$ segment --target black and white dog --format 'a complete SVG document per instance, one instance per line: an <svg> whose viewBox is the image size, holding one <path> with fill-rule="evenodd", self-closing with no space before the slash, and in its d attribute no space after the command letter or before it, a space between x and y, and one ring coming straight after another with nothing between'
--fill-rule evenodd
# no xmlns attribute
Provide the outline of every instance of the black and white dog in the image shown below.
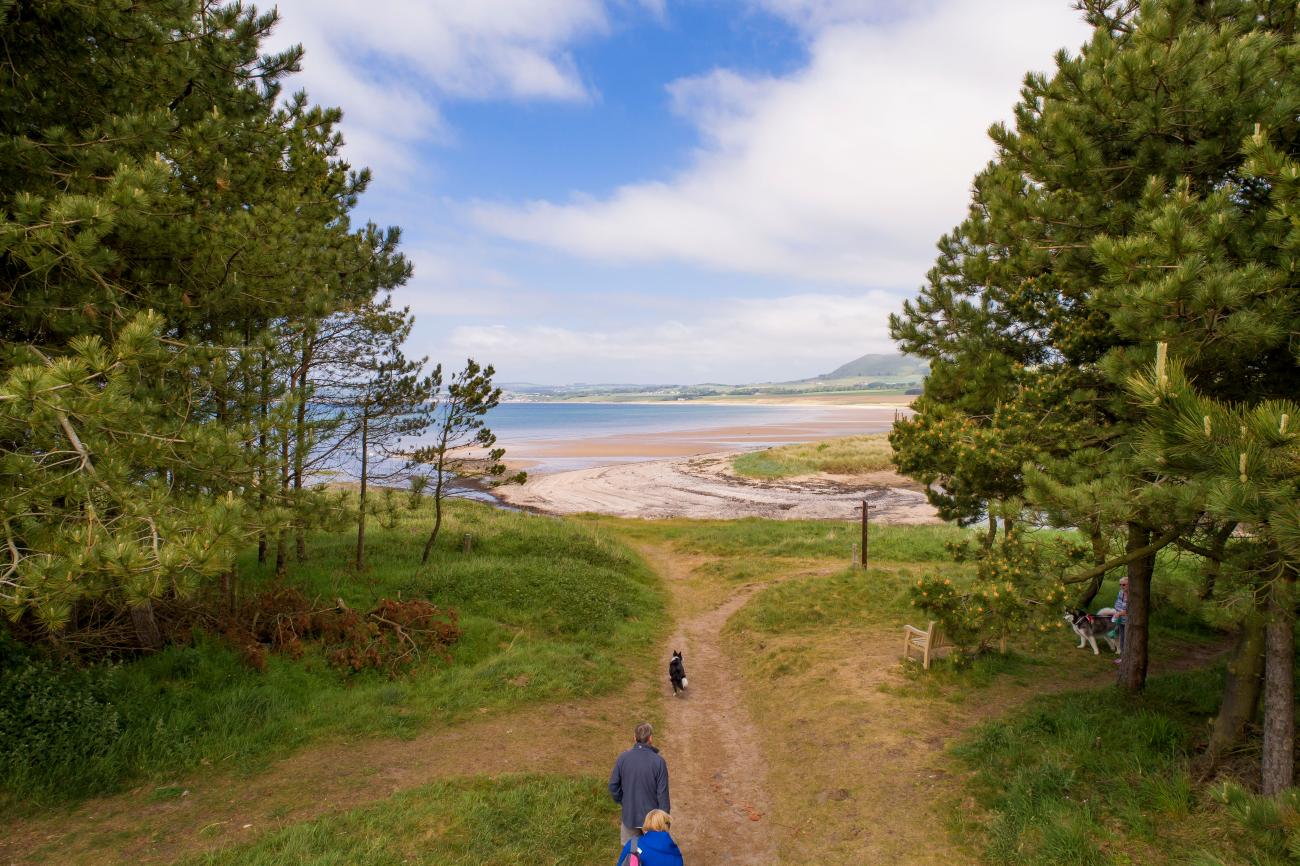
<svg viewBox="0 0 1300 866"><path fill-rule="evenodd" d="M674 696L685 690L688 684L684 667L682 653L674 649L668 668L668 673L672 685Z"/></svg>
<svg viewBox="0 0 1300 866"><path fill-rule="evenodd" d="M1097 638L1101 638L1109 644L1115 653L1119 652L1118 642L1108 634L1114 626L1113 617L1115 610L1111 608L1103 608L1094 615L1080 609L1067 610L1064 617L1074 631L1080 638L1080 643L1077 648L1083 648L1090 643L1095 655L1099 654Z"/></svg>

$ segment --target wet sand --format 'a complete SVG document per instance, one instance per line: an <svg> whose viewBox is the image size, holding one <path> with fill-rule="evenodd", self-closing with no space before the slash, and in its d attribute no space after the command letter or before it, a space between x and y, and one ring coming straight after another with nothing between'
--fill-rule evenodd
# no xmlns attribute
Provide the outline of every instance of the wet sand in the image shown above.
<svg viewBox="0 0 1300 866"><path fill-rule="evenodd" d="M864 498L871 503L873 520L894 524L920 524L941 522L918 486L892 471L853 476L816 475L767 481L737 476L730 468L734 453L723 453L603 466L531 477L525 485L500 487L495 495L514 506L555 514L592 513L652 519L679 517L703 519L732 519L748 517L779 519L855 519Z"/></svg>
<svg viewBox="0 0 1300 866"><path fill-rule="evenodd" d="M529 472L526 484L498 487L493 494L509 505L552 514L597 513L623 517L726 519L754 517L781 519L854 519L864 498L873 504L873 518L884 523L940 523L918 485L893 472L882 472L853 476L814 475L774 480L746 478L735 474L731 463L737 453L773 446L888 431L899 416L910 412L902 400L868 405L821 405L802 419L784 417L771 423L649 433L584 436L578 431L568 438L503 441L511 467Z"/></svg>

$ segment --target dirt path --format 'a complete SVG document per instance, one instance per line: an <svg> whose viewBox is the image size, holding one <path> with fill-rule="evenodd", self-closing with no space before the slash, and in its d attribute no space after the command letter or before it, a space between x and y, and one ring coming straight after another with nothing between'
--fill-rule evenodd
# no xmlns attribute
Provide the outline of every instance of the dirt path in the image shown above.
<svg viewBox="0 0 1300 866"><path fill-rule="evenodd" d="M354 743L326 742L301 751L248 779L227 773L184 780L186 795L161 802L150 802L154 785L111 797L88 801L69 814L59 814L9 827L0 837L0 863L114 864L170 864L185 855L247 841L270 830L388 798L397 792L441 779L531 772L589 775L606 773L613 756L624 746L626 722L622 695L586 701L546 705L422 734L414 739L369 739Z"/></svg>
<svg viewBox="0 0 1300 866"><path fill-rule="evenodd" d="M666 546L640 545L640 552L665 581L679 627L662 653L665 665L671 648L683 650L691 686L686 697L673 699L664 672L658 681L665 703L666 729L657 740L670 764L675 835L690 862L698 864L880 862L915 864L961 862L966 857L951 848L940 811L960 795L960 781L948 774L942 749L972 724L1011 709L1035 693L1102 685L1115 675L1109 661L1082 656L1073 671L1028 686L1007 684L959 705L905 696L895 628L844 632L810 647L798 635L764 639L771 659L801 661L803 674L765 683L780 694L746 694L741 670L721 634L727 620L770 583L704 588L692 575L702 558L679 555ZM0 836L0 864L164 864L206 850L248 841L270 830L387 799L392 794L440 779L533 772L602 776L630 738L628 694L546 705L427 732L415 738L318 743L249 778L218 772L181 781L185 795L155 803L153 785L6 828ZM1173 664L1152 663L1153 673L1206 665L1222 646L1189 647ZM818 573L793 569L784 579Z"/></svg>
<svg viewBox="0 0 1300 866"><path fill-rule="evenodd" d="M674 820L673 835L690 861L721 866L733 863L778 863L770 817L772 811L762 739L742 699L740 670L723 651L720 633L727 620L767 583L743 587L719 606L681 622L668 647L683 652L690 686L684 696L667 700L667 730L661 744L669 763ZM666 581L678 608L686 607L690 564L661 548L641 547L640 552Z"/></svg>

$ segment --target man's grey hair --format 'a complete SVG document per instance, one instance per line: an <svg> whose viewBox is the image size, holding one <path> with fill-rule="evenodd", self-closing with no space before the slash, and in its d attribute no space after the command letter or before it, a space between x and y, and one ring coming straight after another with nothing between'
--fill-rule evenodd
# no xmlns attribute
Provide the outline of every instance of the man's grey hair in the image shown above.
<svg viewBox="0 0 1300 866"><path fill-rule="evenodd" d="M641 723L636 726L635 731L635 739L637 743L644 744L649 741L653 733L652 725L648 723Z"/></svg>

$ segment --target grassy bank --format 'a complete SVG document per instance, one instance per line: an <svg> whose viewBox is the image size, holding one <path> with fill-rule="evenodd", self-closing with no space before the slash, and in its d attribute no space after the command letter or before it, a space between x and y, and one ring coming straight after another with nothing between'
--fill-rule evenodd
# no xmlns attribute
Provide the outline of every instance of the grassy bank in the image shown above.
<svg viewBox="0 0 1300 866"><path fill-rule="evenodd" d="M625 664L655 639L664 607L657 581L632 553L599 528L455 502L441 542L427 566L418 564L428 516L403 513L395 527L373 526L369 533L369 567L359 575L348 565L353 540L349 533L313 537L307 562L292 567L288 579L309 597L342 598L355 609L368 609L378 598L425 598L458 611L463 632L447 660L428 658L394 681L376 673L342 674L311 649L301 661L271 655L264 673L248 669L222 640L209 636L131 662L51 675L11 655L0 691L0 772L8 807L79 798L148 779L172 779L192 768L251 770L323 736L410 736L432 725L539 701L553 701L608 693L626 682ZM272 579L268 571L249 561L241 566L242 590L250 593ZM464 532L474 536L472 553L460 552Z"/></svg>
<svg viewBox="0 0 1300 866"><path fill-rule="evenodd" d="M784 478L819 473L851 475L892 469L892 451L886 434L874 434L831 439L818 442L780 446L739 455L733 461L734 471L741 476L766 479Z"/></svg>
<svg viewBox="0 0 1300 866"><path fill-rule="evenodd" d="M409 790L380 803L273 831L251 844L239 846L187 861L187 866L268 866L291 863L300 866L386 866L397 863L433 866L504 866L516 864L591 864L611 862L618 838L611 832L616 814L601 780L546 776L526 776L444 782Z"/></svg>
<svg viewBox="0 0 1300 866"><path fill-rule="evenodd" d="M1121 864L1167 864L1283 866L1300 862L1300 788L1280 803L1256 798L1228 782L1202 786L1192 778L1189 758L1203 742L1207 720L1217 709L1221 672L1209 670L1152 678L1145 695L1133 699L1112 688L1037 698L1016 713L978 728L955 749L955 755L973 773L971 787L979 809L966 813L958 828L991 864L1114 866Z"/></svg>

